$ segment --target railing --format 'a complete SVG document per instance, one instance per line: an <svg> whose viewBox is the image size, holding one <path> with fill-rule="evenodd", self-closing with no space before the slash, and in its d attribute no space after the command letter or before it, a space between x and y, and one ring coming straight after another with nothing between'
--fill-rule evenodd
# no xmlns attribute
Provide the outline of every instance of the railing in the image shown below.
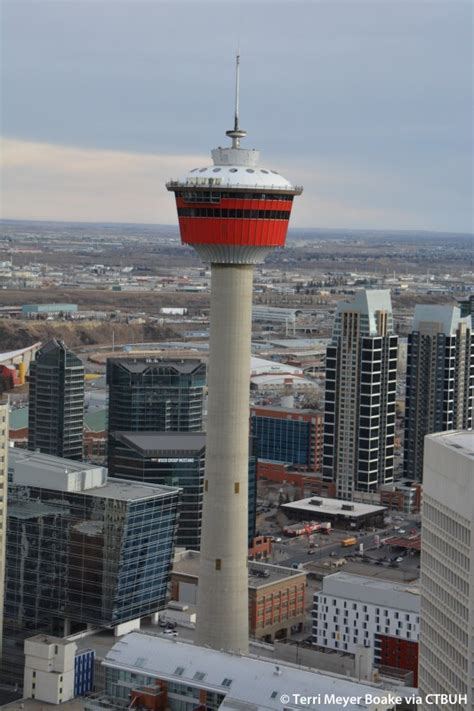
<svg viewBox="0 0 474 711"><path fill-rule="evenodd" d="M303 191L303 186L287 186L269 185L241 183L235 183L229 184L217 183L215 178L200 178L201 181L207 181L199 183L175 180L170 180L166 183L166 187L169 191L175 188L190 188L198 190L207 190L212 187L212 189L217 191L239 190L251 191L256 190L264 192L269 192L292 194L300 195Z"/></svg>

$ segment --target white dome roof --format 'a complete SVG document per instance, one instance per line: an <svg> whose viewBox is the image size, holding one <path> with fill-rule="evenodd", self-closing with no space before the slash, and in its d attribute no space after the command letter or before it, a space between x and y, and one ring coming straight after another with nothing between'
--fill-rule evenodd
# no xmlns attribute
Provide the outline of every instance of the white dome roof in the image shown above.
<svg viewBox="0 0 474 711"><path fill-rule="evenodd" d="M199 178L207 180L213 179L216 185L236 187L240 186L249 187L284 189L293 187L291 183L277 172L269 169L256 167L252 168L239 165L221 166L212 165L204 168L195 168L188 172L179 182L188 185L196 184Z"/></svg>

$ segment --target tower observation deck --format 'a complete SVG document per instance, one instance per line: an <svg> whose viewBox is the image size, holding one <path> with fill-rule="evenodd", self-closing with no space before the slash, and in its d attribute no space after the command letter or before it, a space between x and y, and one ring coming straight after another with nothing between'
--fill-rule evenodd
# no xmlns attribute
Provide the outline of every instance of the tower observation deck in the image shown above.
<svg viewBox="0 0 474 711"><path fill-rule="evenodd" d="M248 497L248 439L253 269L273 248L284 247L294 196L301 194L302 188L293 185L276 171L259 167L259 151L240 147L240 142L247 134L239 125L239 56L237 56L234 128L225 133L233 141L231 146L212 150L213 165L190 170L182 179L170 181L166 187L175 194L182 243L193 246L203 260L211 263L210 353L209 358L207 440L196 633L196 644L245 654L248 649L247 519Z"/></svg>

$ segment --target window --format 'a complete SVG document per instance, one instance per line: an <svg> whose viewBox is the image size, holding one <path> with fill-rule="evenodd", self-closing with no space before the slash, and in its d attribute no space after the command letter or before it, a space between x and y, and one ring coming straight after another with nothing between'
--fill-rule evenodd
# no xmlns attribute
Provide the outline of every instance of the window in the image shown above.
<svg viewBox="0 0 474 711"><path fill-rule="evenodd" d="M205 678L206 674L207 673L199 672L199 671L195 673L193 678L196 680L201 681Z"/></svg>
<svg viewBox="0 0 474 711"><path fill-rule="evenodd" d="M175 675L180 676L184 674L185 668L180 666L178 667L177 667L174 673Z"/></svg>
<svg viewBox="0 0 474 711"><path fill-rule="evenodd" d="M221 685L227 688L229 688L231 685L233 680L228 678L224 678L224 679Z"/></svg>

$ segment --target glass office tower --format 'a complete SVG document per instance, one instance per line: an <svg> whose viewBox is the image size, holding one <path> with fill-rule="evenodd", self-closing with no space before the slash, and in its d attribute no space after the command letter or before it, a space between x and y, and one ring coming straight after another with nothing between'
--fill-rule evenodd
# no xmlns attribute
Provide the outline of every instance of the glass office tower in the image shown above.
<svg viewBox="0 0 474 711"><path fill-rule="evenodd" d="M203 398L206 381L206 365L198 360L169 360L157 358L113 358L107 360L107 382L109 389L109 432L116 431L175 431L198 432L203 430Z"/></svg>
<svg viewBox="0 0 474 711"><path fill-rule="evenodd" d="M205 433L155 432L138 433L130 432L116 432L114 450L109 459L109 476L128 480L180 487L182 492L177 540L177 545L193 550L200 550L206 437ZM249 544L255 535L256 503L256 444L251 438L249 450Z"/></svg>
<svg viewBox="0 0 474 711"><path fill-rule="evenodd" d="M84 381L84 368L80 359L59 340L53 338L39 350L30 366L29 385L28 449L60 457L81 460L83 456Z"/></svg>
<svg viewBox="0 0 474 711"><path fill-rule="evenodd" d="M107 478L106 469L36 453L12 449L9 463L10 485L7 542L4 630L6 658L10 661L19 659L25 638L39 632L61 635L85 629L87 625L110 627L160 611L165 605L177 529L179 493L178 487L159 487Z"/></svg>

